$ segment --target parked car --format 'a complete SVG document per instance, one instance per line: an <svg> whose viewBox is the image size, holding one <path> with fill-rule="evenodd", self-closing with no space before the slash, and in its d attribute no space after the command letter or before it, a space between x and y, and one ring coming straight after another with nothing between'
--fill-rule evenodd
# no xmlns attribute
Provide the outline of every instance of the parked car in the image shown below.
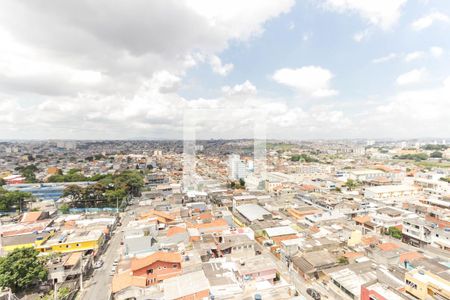
<svg viewBox="0 0 450 300"><path fill-rule="evenodd" d="M308 288L306 291L308 295L309 295L315 300L320 300L321 298L320 293L315 290L311 288Z"/></svg>
<svg viewBox="0 0 450 300"><path fill-rule="evenodd" d="M103 266L104 262L101 260L97 261L94 265L94 268L97 269L101 268Z"/></svg>
<svg viewBox="0 0 450 300"><path fill-rule="evenodd" d="M113 263L113 265L114 267L118 265L119 260L120 259L116 258Z"/></svg>
<svg viewBox="0 0 450 300"><path fill-rule="evenodd" d="M111 270L111 271L110 275L113 276L115 274L116 270L116 266L113 266Z"/></svg>

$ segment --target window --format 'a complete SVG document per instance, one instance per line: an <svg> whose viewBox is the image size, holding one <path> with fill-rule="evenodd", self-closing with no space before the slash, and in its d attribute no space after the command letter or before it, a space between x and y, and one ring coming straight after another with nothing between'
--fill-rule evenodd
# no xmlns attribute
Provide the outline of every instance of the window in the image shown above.
<svg viewBox="0 0 450 300"><path fill-rule="evenodd" d="M173 264L173 268L177 268L179 266L177 264Z"/></svg>
<svg viewBox="0 0 450 300"><path fill-rule="evenodd" d="M153 274L153 269L148 269L147 272L147 274Z"/></svg>
<svg viewBox="0 0 450 300"><path fill-rule="evenodd" d="M417 289L417 285L414 283L406 279L406 284L407 284L411 287L415 289Z"/></svg>
<svg viewBox="0 0 450 300"><path fill-rule="evenodd" d="M78 243L75 245L78 247L80 247L80 244Z"/></svg>

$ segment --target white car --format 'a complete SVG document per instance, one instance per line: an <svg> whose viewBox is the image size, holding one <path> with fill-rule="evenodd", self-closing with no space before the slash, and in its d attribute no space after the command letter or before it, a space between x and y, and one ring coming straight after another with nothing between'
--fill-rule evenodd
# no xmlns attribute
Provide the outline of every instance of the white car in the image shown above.
<svg viewBox="0 0 450 300"><path fill-rule="evenodd" d="M97 269L101 268L103 266L104 262L101 260L97 261L94 265L94 268Z"/></svg>

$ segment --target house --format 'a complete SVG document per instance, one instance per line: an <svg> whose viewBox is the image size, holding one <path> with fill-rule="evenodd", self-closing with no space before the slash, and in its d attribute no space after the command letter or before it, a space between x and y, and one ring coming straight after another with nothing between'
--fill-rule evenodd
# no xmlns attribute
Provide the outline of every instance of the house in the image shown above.
<svg viewBox="0 0 450 300"><path fill-rule="evenodd" d="M338 261L336 257L326 250L317 251L311 252L306 253L301 256L295 256L292 258L293 268L295 271L299 273L302 277L306 279L319 278L321 271L338 265Z"/></svg>
<svg viewBox="0 0 450 300"><path fill-rule="evenodd" d="M0 241L1 249L2 253L6 253L12 251L17 248L35 247L43 243L53 235L53 232L49 231L36 231L32 232L25 232L21 234L11 235L0 235Z"/></svg>
<svg viewBox="0 0 450 300"><path fill-rule="evenodd" d="M275 244L280 245L281 241L290 239L294 239L298 238L297 234L299 233L296 230L289 226L279 226L277 227L265 228L263 231L265 236L272 240Z"/></svg>
<svg viewBox="0 0 450 300"><path fill-rule="evenodd" d="M369 187L365 189L364 196L368 199L372 199L388 203L392 203L398 200L403 200L409 197L412 197L418 194L418 190L415 187L406 185L385 185L379 186Z"/></svg>
<svg viewBox="0 0 450 300"><path fill-rule="evenodd" d="M133 258L131 261L131 271L133 276L142 277L146 277L146 286L156 284L168 278L181 274L182 270L181 264L182 258L180 254L176 252L156 252L144 258Z"/></svg>
<svg viewBox="0 0 450 300"><path fill-rule="evenodd" d="M36 246L36 250L47 253L50 252L57 252L62 253L80 251L90 251L97 252L103 246L105 233L101 230L63 230L65 231L59 232L39 245Z"/></svg>
<svg viewBox="0 0 450 300"><path fill-rule="evenodd" d="M369 281L361 285L360 300L406 300L411 298L404 293L405 288L404 279L403 281L404 274L393 269L391 271L383 266L378 266L376 272L377 278Z"/></svg>
<svg viewBox="0 0 450 300"><path fill-rule="evenodd" d="M422 247L431 243L432 239L432 234L434 230L433 224L426 221L420 218L410 219L403 220L402 227L402 238L403 242L416 246Z"/></svg>
<svg viewBox="0 0 450 300"><path fill-rule="evenodd" d="M142 294L142 289L146 288L147 284L147 278L144 276L134 276L129 272L124 272L114 275L112 280L111 291L114 296L114 299L130 299L129 295ZM132 291L128 291L131 289Z"/></svg>
<svg viewBox="0 0 450 300"><path fill-rule="evenodd" d="M221 233L229 228L228 224L225 219L219 218L221 219L216 219L210 222L206 223L199 223L193 224L189 227L197 229L200 234L204 234L211 233L221 234Z"/></svg>
<svg viewBox="0 0 450 300"><path fill-rule="evenodd" d="M53 283L61 283L67 280L72 278L76 278L80 275L82 270L85 274L89 270L92 265L92 255L85 259L83 257L83 252L72 252L58 256L49 260L47 264L48 275L48 279Z"/></svg>
<svg viewBox="0 0 450 300"><path fill-rule="evenodd" d="M273 282L276 277L277 267L275 263L270 256L263 255L259 255L252 258L247 259L237 266L237 271L239 276L242 280L246 280L265 281Z"/></svg>
<svg viewBox="0 0 450 300"><path fill-rule="evenodd" d="M245 224L251 224L252 222L270 219L272 218L272 214L268 211L259 205L257 204L248 203L250 204L244 204L237 206L235 210L235 214L243 220Z"/></svg>
<svg viewBox="0 0 450 300"><path fill-rule="evenodd" d="M157 220L158 226L160 229L164 228L170 224L176 223L175 222L176 218L170 214L167 213L162 211L155 210L151 210L151 211L140 215L140 219L142 220L152 218L156 218Z"/></svg>
<svg viewBox="0 0 450 300"><path fill-rule="evenodd" d="M203 270L192 272L177 276L167 279L163 282L164 296L164 300L186 300L209 299L210 290L208 281Z"/></svg>
<svg viewBox="0 0 450 300"><path fill-rule="evenodd" d="M335 267L324 271L331 284L326 285L329 287L341 296L342 299L348 299L359 300L361 296L361 286L370 282L377 280L376 266L372 265L372 262L368 261L366 262L351 264L344 266Z"/></svg>
<svg viewBox="0 0 450 300"><path fill-rule="evenodd" d="M235 263L226 262L222 261L215 261L202 264L202 268L209 282L210 292L213 297L217 299L238 298L242 294L243 290L241 285L236 276L235 267Z"/></svg>
<svg viewBox="0 0 450 300"><path fill-rule="evenodd" d="M387 233L390 227L401 227L403 220L408 219L414 219L418 216L414 213L396 208L392 207L384 207L376 210L372 216L372 221L376 226L380 228L380 233Z"/></svg>
<svg viewBox="0 0 450 300"><path fill-rule="evenodd" d="M360 182L372 180L376 178L384 175L384 172L380 170L372 169L367 169L363 170L353 170L349 172L349 179L360 181Z"/></svg>
<svg viewBox="0 0 450 300"><path fill-rule="evenodd" d="M450 299L450 275L448 271L444 273L440 276L427 270L421 268L419 269L414 269L410 271L405 274L406 292L421 300L430 299L431 297L434 299Z"/></svg>
<svg viewBox="0 0 450 300"><path fill-rule="evenodd" d="M218 249L223 256L228 257L232 260L238 260L243 259L250 258L255 256L255 242L245 235L229 235L222 238L222 243L218 243Z"/></svg>

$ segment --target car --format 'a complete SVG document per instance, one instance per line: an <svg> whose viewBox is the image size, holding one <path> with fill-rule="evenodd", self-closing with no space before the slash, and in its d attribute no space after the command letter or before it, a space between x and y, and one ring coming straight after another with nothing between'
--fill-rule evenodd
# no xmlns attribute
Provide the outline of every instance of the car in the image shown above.
<svg viewBox="0 0 450 300"><path fill-rule="evenodd" d="M94 265L94 268L97 269L101 268L103 266L104 262L101 260L97 261Z"/></svg>
<svg viewBox="0 0 450 300"><path fill-rule="evenodd" d="M118 265L119 259L115 259L113 263L113 265L114 267Z"/></svg>
<svg viewBox="0 0 450 300"><path fill-rule="evenodd" d="M110 275L113 276L115 274L116 270L116 266L113 266L111 270L111 271Z"/></svg>
<svg viewBox="0 0 450 300"><path fill-rule="evenodd" d="M320 293L315 290L311 288L308 288L306 291L308 295L309 295L315 300L320 300L321 298Z"/></svg>

